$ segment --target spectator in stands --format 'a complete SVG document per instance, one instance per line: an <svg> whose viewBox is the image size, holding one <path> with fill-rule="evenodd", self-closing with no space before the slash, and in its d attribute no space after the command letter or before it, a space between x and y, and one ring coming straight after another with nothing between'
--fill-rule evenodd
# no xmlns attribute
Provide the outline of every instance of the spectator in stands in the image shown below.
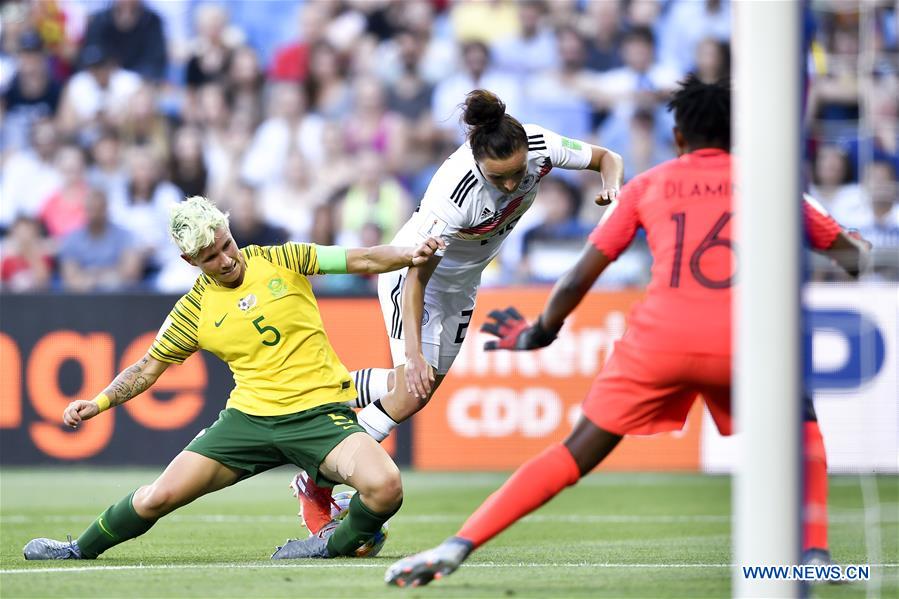
<svg viewBox="0 0 899 599"><path fill-rule="evenodd" d="M308 242L320 245L334 245L336 242L336 236L333 207L329 202L316 207L313 213L313 219Z"/></svg>
<svg viewBox="0 0 899 599"><path fill-rule="evenodd" d="M269 118L264 121L256 131L240 170L242 179L252 185L257 187L274 182L282 175L285 158L292 148L302 153L311 166L319 164L322 158L322 138L323 120L318 115L307 113L304 98L299 87L290 82L272 84L269 105Z"/></svg>
<svg viewBox="0 0 899 599"><path fill-rule="evenodd" d="M283 227L272 225L264 220L258 205L255 189L244 183L240 183L231 189L228 195L229 199L229 224L232 235L239 248L251 245L268 246L284 244L288 239L289 235Z"/></svg>
<svg viewBox="0 0 899 599"><path fill-rule="evenodd" d="M38 119L54 117L60 100L61 87L54 79L51 74L41 38L36 32L28 31L20 38L14 73L9 86L0 97L0 108L4 117L2 143L4 150L26 147L28 143L28 133L33 125Z"/></svg>
<svg viewBox="0 0 899 599"><path fill-rule="evenodd" d="M663 3L658 0L628 0L623 3L625 9L624 22L625 29L628 30L635 28L648 28L653 32L654 36L658 36L659 20L663 7Z"/></svg>
<svg viewBox="0 0 899 599"><path fill-rule="evenodd" d="M315 209L326 201L328 196L327 189L320 181L322 177L317 173L317 169L311 169L302 154L294 150L289 153L285 160L283 174L277 182L266 185L260 192L260 209L264 220L271 225L286 228L290 240L303 241L309 238L314 216Z"/></svg>
<svg viewBox="0 0 899 599"><path fill-rule="evenodd" d="M467 93L478 88L489 90L498 96L504 98L507 113L516 117L522 117L520 85L516 78L493 68L489 49L483 42L473 41L462 45L463 70L438 83L434 90L432 116L447 147L455 147L464 142L465 132L460 123L461 112L459 107L464 101Z"/></svg>
<svg viewBox="0 0 899 599"><path fill-rule="evenodd" d="M129 179L124 198L109 199L111 219L128 231L138 252L150 271L159 267L176 252L175 247L168 241L168 222L170 208L184 198L182 192L169 181L164 180L159 158L149 148L137 146L129 150L127 159L129 174Z"/></svg>
<svg viewBox="0 0 899 599"><path fill-rule="evenodd" d="M552 131L564 131L573 138L584 139L591 137L592 127L592 106L589 100L590 93L596 84L596 75L585 68L587 53L586 41L574 27L564 26L557 30L557 47L553 53L558 59L558 66L535 73L523 78L523 121L538 123Z"/></svg>
<svg viewBox="0 0 899 599"><path fill-rule="evenodd" d="M269 78L275 81L286 81L301 82L305 80L309 70L309 59L311 47L323 40L331 14L330 4L321 2L307 2L300 9L298 13L298 26L299 36L297 40L278 49L270 65L268 74Z"/></svg>
<svg viewBox="0 0 899 599"><path fill-rule="evenodd" d="M207 184L208 196L214 199L221 198L226 190L238 180L246 151L254 135L254 120L253 115L245 111L232 112L227 105L223 86L219 84L207 84L200 89L198 99L199 112L193 124L201 128L203 137L203 155L207 170Z"/></svg>
<svg viewBox="0 0 899 599"><path fill-rule="evenodd" d="M872 243L876 252L891 252L895 254L899 249L899 187L893 165L887 160L875 160L866 165L864 173L864 190L858 197L842 196L835 202L832 213L846 219L840 223L859 229L865 239ZM894 266L899 266L899 258L893 260Z"/></svg>
<svg viewBox="0 0 899 599"><path fill-rule="evenodd" d="M246 111L254 115L257 122L262 116L262 95L265 79L256 50L247 46L242 46L234 50L226 79L226 91L230 106L236 111Z"/></svg>
<svg viewBox="0 0 899 599"><path fill-rule="evenodd" d="M85 158L81 149L76 146L65 146L58 152L56 160L61 179L58 187L45 198L40 209L39 218L51 237L55 239L59 239L85 224L87 216L85 208L85 202L90 189L86 174Z"/></svg>
<svg viewBox="0 0 899 599"><path fill-rule="evenodd" d="M675 152L672 145L659 142L655 113L649 110L638 109L632 115L625 145L615 148L621 155L626 166L625 175L625 180L628 181L635 176L665 161L675 157Z"/></svg>
<svg viewBox="0 0 899 599"><path fill-rule="evenodd" d="M695 71L700 80L706 83L711 83L721 80L730 79L730 46L727 42L711 38L705 38L696 46Z"/></svg>
<svg viewBox="0 0 899 599"><path fill-rule="evenodd" d="M632 114L638 109L653 111L655 117L659 143L670 143L673 124L670 114L664 109L663 104L676 86L679 74L670 68L655 62L654 35L648 27L634 27L625 34L622 46L622 56L625 66L610 71L598 77L592 98L597 106L612 111L599 130L599 136L608 147L619 147L625 145Z"/></svg>
<svg viewBox="0 0 899 599"><path fill-rule="evenodd" d="M11 225L9 233L3 240L0 262L0 289L21 293L45 291L50 285L53 265L47 241L42 235L40 223L31 217L19 216Z"/></svg>
<svg viewBox="0 0 899 599"><path fill-rule="evenodd" d="M665 15L658 21L659 53L660 60L680 74L696 70L700 66L696 63L698 47L704 40L709 39L726 43L730 38L731 13L729 0L689 0L670 4Z"/></svg>
<svg viewBox="0 0 899 599"><path fill-rule="evenodd" d="M393 40L393 51L395 51L395 69L378 71L378 76L388 84L388 107L402 115L412 122L418 122L423 116L430 114L431 100L434 87L425 77L422 64L426 42L420 34L410 29L404 29L397 32Z"/></svg>
<svg viewBox="0 0 899 599"><path fill-rule="evenodd" d="M353 87L353 99L352 110L343 121L344 148L353 154L363 150L371 150L381 155L388 170L393 173L407 172L406 158L408 151L408 127L406 121L399 115L387 109L386 102L386 92L382 84L373 77L357 77Z"/></svg>
<svg viewBox="0 0 899 599"><path fill-rule="evenodd" d="M601 2L589 2L586 7L586 23L581 24L588 41L586 67L592 70L602 72L622 66L620 48L622 39L621 18L621 3L617 0Z"/></svg>
<svg viewBox="0 0 899 599"><path fill-rule="evenodd" d="M62 242L59 253L63 289L72 292L117 291L129 288L138 282L142 269L140 257L134 249L131 236L126 230L111 222L108 216L106 197L101 190L93 189L88 195L85 203L87 218L86 224L69 234Z"/></svg>
<svg viewBox="0 0 899 599"><path fill-rule="evenodd" d="M116 117L124 113L129 102L141 86L141 78L135 73L119 68L99 45L89 45L84 48L81 55L81 64L84 70L77 73L70 79L64 89L62 102L59 111L58 124L65 134L77 135L88 141L93 141L103 126L117 123Z"/></svg>
<svg viewBox="0 0 899 599"><path fill-rule="evenodd" d="M437 165L442 157L438 156L440 135L432 117L431 109L434 86L425 79L422 64L424 49L424 41L421 35L409 29L404 29L397 32L394 40L401 69L394 79L390 80L387 91L387 108L403 117L406 123L408 145L403 160L402 177L414 195L423 193ZM413 147L414 151L407 150Z"/></svg>
<svg viewBox="0 0 899 599"><path fill-rule="evenodd" d="M120 118L119 130L123 143L127 146L148 146L156 156L165 161L170 155L171 124L167 116L160 111L158 106L156 89L148 85L142 85L131 97Z"/></svg>
<svg viewBox="0 0 899 599"><path fill-rule="evenodd" d="M829 138L851 138L857 135L857 120L859 116L859 98L858 55L859 51L858 24L850 26L838 26L831 28L826 37L826 53L825 71L817 74L810 84L808 97L807 112L808 118L818 121L815 126L818 136Z"/></svg>
<svg viewBox="0 0 899 599"><path fill-rule="evenodd" d="M810 187L810 193L819 202L841 223L850 227L858 227L852 215L853 207L861 203L861 193L858 185L852 182L853 178L852 169L846 153L837 145L822 145L818 149L814 159L813 178L813 183Z"/></svg>
<svg viewBox="0 0 899 599"><path fill-rule="evenodd" d="M206 3L197 7L194 20L197 37L192 42L191 53L186 65L185 80L188 90L193 91L207 83L223 81L228 73L233 53L233 46L227 36L228 14L225 6L220 4Z"/></svg>
<svg viewBox="0 0 899 599"><path fill-rule="evenodd" d="M322 128L322 145L323 155L320 162L315 168L315 177L323 199L330 199L337 195L341 195L358 176L358 170L357 157L346 151L341 125L334 121L326 121Z"/></svg>
<svg viewBox="0 0 899 599"><path fill-rule="evenodd" d="M196 195L206 196L208 173L203 153L203 143L201 131L193 127L183 126L176 131L173 138L171 158L169 164L170 179L175 186L179 188L184 196L188 197Z"/></svg>
<svg viewBox="0 0 899 599"><path fill-rule="evenodd" d="M543 218L539 224L526 232L522 241L524 258L521 268L526 280L546 283L555 282L576 260L592 227L579 221L580 195L578 189L571 184L557 177L552 177L542 182L537 201Z"/></svg>
<svg viewBox="0 0 899 599"><path fill-rule="evenodd" d="M490 48L495 67L503 72L523 77L535 74L540 71L553 69L558 65L556 36L545 23L546 6L544 0L521 0L516 4L520 29L517 35L495 41Z"/></svg>
<svg viewBox="0 0 899 599"><path fill-rule="evenodd" d="M511 38L518 34L520 25L516 3L511 0L495 0L491 2L482 2L478 0L458 0L452 4L450 11L450 18L453 31L456 39L463 43L474 42L480 42L488 45L501 40Z"/></svg>
<svg viewBox="0 0 899 599"><path fill-rule="evenodd" d="M113 58L121 67L137 73L145 79L156 82L165 79L168 61L162 23L158 15L141 0L115 0L110 7L97 13L91 18L85 36L85 47L99 46L106 56Z"/></svg>
<svg viewBox="0 0 899 599"><path fill-rule="evenodd" d="M435 19L435 6L428 0L408 0L403 3L402 18L399 26L415 34L422 47L420 62L420 72L423 79L433 85L449 77L458 71L458 50L455 41L448 36L439 34ZM381 45L386 50L377 62L382 78L391 80L390 71L395 73L400 70L395 58L391 59L390 42Z"/></svg>
<svg viewBox="0 0 899 599"><path fill-rule="evenodd" d="M347 77L347 70L346 59L333 45L325 41L320 41L311 47L309 59L309 72L304 84L309 104L310 110L326 118L340 118L346 115L351 105L351 90Z"/></svg>
<svg viewBox="0 0 899 599"><path fill-rule="evenodd" d="M598 79L599 97L606 107L626 117L637 107L654 110L675 88L680 73L655 61L655 37L649 27L634 27L625 34L622 44L621 53L624 66L605 73Z"/></svg>
<svg viewBox="0 0 899 599"><path fill-rule="evenodd" d="M338 244L348 246L359 246L365 224L372 223L378 226L385 236L378 243L388 243L412 213L411 201L407 193L397 180L388 173L382 156L371 150L364 150L356 156L358 177L338 202L337 206L339 217Z"/></svg>
<svg viewBox="0 0 899 599"><path fill-rule="evenodd" d="M91 186L104 192L107 198L124 198L127 190L128 173L124 163L123 147L118 133L114 129L106 128L101 134L90 150L92 163L88 170L88 180Z"/></svg>
<svg viewBox="0 0 899 599"><path fill-rule="evenodd" d="M57 189L61 182L61 177L55 159L58 147L58 134L52 120L43 119L36 122L31 130L31 149L24 148L14 152L4 161L0 181L0 229L9 226L18 215L37 217L44 200Z"/></svg>

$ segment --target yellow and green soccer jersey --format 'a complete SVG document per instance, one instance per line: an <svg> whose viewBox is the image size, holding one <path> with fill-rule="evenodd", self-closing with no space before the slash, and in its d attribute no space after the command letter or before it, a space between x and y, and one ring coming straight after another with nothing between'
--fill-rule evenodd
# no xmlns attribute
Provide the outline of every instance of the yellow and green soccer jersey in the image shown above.
<svg viewBox="0 0 899 599"><path fill-rule="evenodd" d="M308 244L288 243L271 247L249 246L241 250L247 265L242 285L233 289L221 286L209 277L201 274L191 290L178 301L163 325L150 349L151 356L163 362L180 363L198 349L205 349L229 364L235 382L227 406L251 415L266 416L290 414L328 403L349 401L357 394L348 372L335 353L326 334L307 275L321 274L316 247Z"/></svg>

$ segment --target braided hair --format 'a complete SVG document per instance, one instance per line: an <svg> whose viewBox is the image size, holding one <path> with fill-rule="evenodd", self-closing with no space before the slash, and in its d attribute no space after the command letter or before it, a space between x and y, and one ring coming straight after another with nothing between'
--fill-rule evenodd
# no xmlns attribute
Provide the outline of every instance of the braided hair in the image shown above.
<svg viewBox="0 0 899 599"><path fill-rule="evenodd" d="M477 89L467 94L465 102L461 107L463 110L462 119L468 127L468 136L474 158L479 161L484 158L499 159L507 158L522 148L527 148L527 134L519 121L505 112L507 106L494 94L484 89Z"/></svg>
<svg viewBox="0 0 899 599"><path fill-rule="evenodd" d="M696 75L691 73L679 85L679 89L674 92L667 106L669 111L673 111L676 125L690 148L715 147L729 149L731 144L731 91L729 81L723 80L713 83L704 83Z"/></svg>

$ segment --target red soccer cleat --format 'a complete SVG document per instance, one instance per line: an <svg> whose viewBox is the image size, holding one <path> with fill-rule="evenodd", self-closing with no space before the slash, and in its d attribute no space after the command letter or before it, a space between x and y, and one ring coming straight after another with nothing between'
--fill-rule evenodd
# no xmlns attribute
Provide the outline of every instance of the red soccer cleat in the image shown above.
<svg viewBox="0 0 899 599"><path fill-rule="evenodd" d="M332 498L332 487L318 487L306 472L299 472L292 480L289 486L294 496L298 498L300 509L299 514L305 526L313 535L318 533L324 525L332 520L332 506L339 508Z"/></svg>

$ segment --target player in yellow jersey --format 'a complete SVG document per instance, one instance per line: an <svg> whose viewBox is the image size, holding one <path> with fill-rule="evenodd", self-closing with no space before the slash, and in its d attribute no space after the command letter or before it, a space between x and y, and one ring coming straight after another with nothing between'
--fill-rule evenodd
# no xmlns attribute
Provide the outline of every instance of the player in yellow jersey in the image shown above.
<svg viewBox="0 0 899 599"><path fill-rule="evenodd" d="M443 243L431 238L415 248L384 246L356 249L293 243L270 247L249 246L238 250L228 227L227 216L202 197L191 197L173 209L170 231L185 260L202 270L192 289L177 302L145 356L123 371L93 401L72 401L63 414L64 423L72 427L136 396L154 384L170 364L180 363L200 348L213 353L229 365L236 385L217 421L197 435L152 484L142 486L105 510L75 541L62 542L43 538L31 540L24 548L25 559L93 559L111 547L147 532L158 519L199 497L269 469L288 463L298 465L323 483L344 483L356 489L347 516L311 537L279 547L273 558L348 556L379 532L383 523L399 509L403 497L399 471L387 453L357 423L355 413L344 404L357 393L350 376L330 345L307 276L330 273L382 273L424 263Z"/></svg>

